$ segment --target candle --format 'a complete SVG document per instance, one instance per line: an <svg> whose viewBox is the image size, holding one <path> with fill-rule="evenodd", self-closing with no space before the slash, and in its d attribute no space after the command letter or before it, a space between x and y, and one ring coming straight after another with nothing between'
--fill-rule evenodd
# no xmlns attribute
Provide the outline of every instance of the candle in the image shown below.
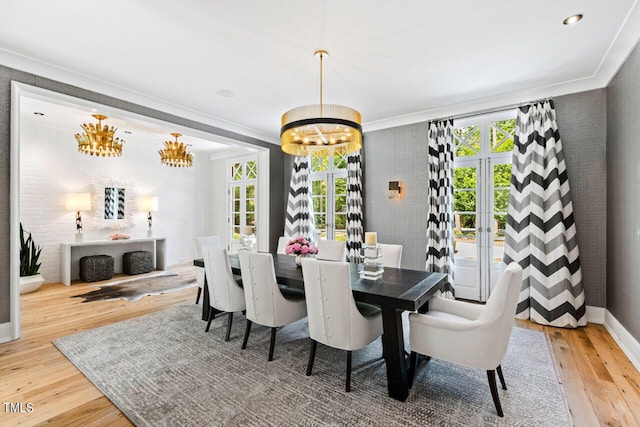
<svg viewBox="0 0 640 427"><path fill-rule="evenodd" d="M377 243L377 232L365 232L365 244L368 246L375 246Z"/></svg>
<svg viewBox="0 0 640 427"><path fill-rule="evenodd" d="M245 235L252 235L253 232L252 227L247 226L246 228L245 226Z"/></svg>

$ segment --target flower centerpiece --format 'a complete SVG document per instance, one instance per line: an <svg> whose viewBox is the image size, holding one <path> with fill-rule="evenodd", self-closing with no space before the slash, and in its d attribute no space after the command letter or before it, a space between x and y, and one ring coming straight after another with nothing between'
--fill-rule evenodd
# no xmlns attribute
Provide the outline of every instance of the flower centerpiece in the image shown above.
<svg viewBox="0 0 640 427"><path fill-rule="evenodd" d="M297 265L301 265L301 258L313 254L317 254L318 250L315 244L302 235L298 237L290 240L287 245L285 250L286 254L291 255L295 255L295 261Z"/></svg>

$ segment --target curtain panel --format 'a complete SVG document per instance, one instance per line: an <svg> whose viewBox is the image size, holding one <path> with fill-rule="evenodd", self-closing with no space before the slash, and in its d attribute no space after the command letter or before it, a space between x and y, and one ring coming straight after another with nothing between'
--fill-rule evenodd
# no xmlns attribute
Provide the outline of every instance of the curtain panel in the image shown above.
<svg viewBox="0 0 640 427"><path fill-rule="evenodd" d="M309 189L309 180L310 161L308 157L295 156L294 163L290 183L287 206L284 235L289 238L293 238L299 236L303 236L312 241L315 241L315 228L311 211L311 197Z"/></svg>
<svg viewBox="0 0 640 427"><path fill-rule="evenodd" d="M517 317L531 320L540 324L561 327L574 327L586 325L586 309L575 224L569 184L560 135L558 130L553 102L548 100L518 108L515 133L512 172L506 230L504 259L505 265L516 261L523 269L523 281L517 311Z"/></svg>
<svg viewBox="0 0 640 427"><path fill-rule="evenodd" d="M359 262L361 257L360 253L362 245L364 232L363 229L363 216L362 179L361 152L358 151L347 156L347 249L350 262Z"/></svg>
<svg viewBox="0 0 640 427"><path fill-rule="evenodd" d="M428 137L428 204L429 210L427 222L426 271L444 273L448 275L449 284L453 284L453 175L454 145L453 121L451 120L429 122Z"/></svg>

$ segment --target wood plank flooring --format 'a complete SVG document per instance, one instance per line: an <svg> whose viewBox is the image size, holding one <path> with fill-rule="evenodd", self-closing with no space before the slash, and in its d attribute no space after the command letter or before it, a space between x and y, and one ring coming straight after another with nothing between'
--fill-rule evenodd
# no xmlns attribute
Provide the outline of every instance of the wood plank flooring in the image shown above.
<svg viewBox="0 0 640 427"><path fill-rule="evenodd" d="M39 291L21 296L22 337L17 341L0 345L0 425L105 426L131 426L129 420L87 379L51 343L56 338L143 315L170 307L195 301L196 287L158 296L145 297L135 303L120 300L82 303L80 298L69 298L93 290L90 284L75 284L69 287L59 284L43 285ZM575 426L640 426L640 374L622 352L603 326L593 324L577 330L567 330L540 326L527 321L517 321L517 326L543 331L549 339L570 413ZM5 413L4 402L33 403L33 411L29 413ZM172 268L176 272L192 268L186 265Z"/></svg>

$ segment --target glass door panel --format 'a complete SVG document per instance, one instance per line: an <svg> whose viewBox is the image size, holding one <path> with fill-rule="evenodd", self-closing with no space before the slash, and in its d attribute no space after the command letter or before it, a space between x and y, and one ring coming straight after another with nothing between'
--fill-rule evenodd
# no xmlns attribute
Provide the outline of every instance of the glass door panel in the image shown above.
<svg viewBox="0 0 640 427"><path fill-rule="evenodd" d="M346 241L347 237L346 235L347 219L347 177L339 177L334 179L334 222L333 226L334 230L334 240Z"/></svg>
<svg viewBox="0 0 640 427"><path fill-rule="evenodd" d="M327 214L326 216L327 208L327 178L317 179L313 178L312 181L312 204L317 238L322 239L327 239Z"/></svg>

